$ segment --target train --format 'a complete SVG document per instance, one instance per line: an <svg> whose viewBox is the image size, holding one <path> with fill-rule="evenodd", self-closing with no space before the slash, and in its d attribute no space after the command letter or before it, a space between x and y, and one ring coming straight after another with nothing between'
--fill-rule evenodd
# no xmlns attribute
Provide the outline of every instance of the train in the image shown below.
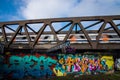
<svg viewBox="0 0 120 80"><path fill-rule="evenodd" d="M118 33L102 33L102 35L99 40L100 43L120 43L120 37L116 34ZM67 40L68 41L70 41L70 43L87 43L88 42L84 34L70 34ZM38 42L41 43L45 44L46 43L56 43L56 39L54 35L52 34L42 34L39 39ZM28 43L28 41L26 35L17 35L15 39L14 40L15 43ZM96 41L96 37L99 35L96 33L90 33L87 35L89 35L92 41ZM57 36L59 40L59 41L63 41L66 35L67 34L57 34ZM31 41L34 41L37 35L30 35ZM7 35L7 39L9 42L12 36L9 35L8 37ZM75 38L75 40L73 41L71 41L71 36L74 36ZM106 41L102 39L105 37L103 37L105 34L108 40L107 39ZM2 37L1 35L0 38Z"/></svg>

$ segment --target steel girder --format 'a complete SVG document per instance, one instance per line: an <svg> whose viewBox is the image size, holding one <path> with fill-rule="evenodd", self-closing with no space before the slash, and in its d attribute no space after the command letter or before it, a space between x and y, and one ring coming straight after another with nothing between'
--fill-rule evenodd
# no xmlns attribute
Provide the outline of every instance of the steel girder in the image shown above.
<svg viewBox="0 0 120 80"><path fill-rule="evenodd" d="M104 44L99 43L101 37L104 32L109 33L116 33L119 37L120 39L120 27L119 29L120 23L120 15L117 15L113 16L95 16L83 17L79 17L61 18L56 18L44 19L30 20L14 21L4 22L0 22L0 30L1 30L0 34L2 41L2 42L5 46L5 48L21 48L17 46L20 46L25 49L32 48L30 49L37 48L35 49L40 49L44 47L46 49L51 49L60 45L66 42L69 38L70 34L84 34L88 42L85 46L84 45L84 43L80 44L75 44L78 46L76 47L74 43L73 46L79 49L83 49L84 48L80 45L83 45L85 50L86 49L101 49L103 45L103 48L104 46ZM47 34L46 35L50 34L54 35L55 41L56 42L55 44L39 45L38 43L39 39L43 34ZM17 35L26 35L27 42L26 44L20 43L15 43L14 39L15 40ZM120 49L120 43L108 43L109 47L104 48L105 49L114 49L112 45L113 44L118 46L114 48L116 49ZM68 22L65 26L61 25L61 27L57 30L56 31L57 25L56 27L52 24L55 23L60 23ZM37 27L38 31L34 29L34 26L31 27L27 24L36 24L38 23L42 23L43 25L39 27ZM90 38L89 34L91 33L97 33L96 39L94 41ZM59 34L66 34L63 40L61 42L59 39L57 35ZM99 25L97 24L101 24L99 29L95 30L90 30L88 29L94 26ZM83 25L82 21L83 22L87 22L85 21L92 21L95 23ZM17 25L17 27L16 29L9 27L11 25ZM45 29L48 25L50 29L50 31L45 31ZM31 40L31 35L36 35L34 40ZM105 28L108 23L110 24L110 27ZM69 27L69 29L64 31L65 27L66 28ZM9 40L8 41L8 36L11 36ZM21 31L24 30L24 32ZM115 23L118 22L117 24ZM110 29L113 28L112 30ZM105 45L107 46L106 43ZM11 31L13 32L10 32Z"/></svg>

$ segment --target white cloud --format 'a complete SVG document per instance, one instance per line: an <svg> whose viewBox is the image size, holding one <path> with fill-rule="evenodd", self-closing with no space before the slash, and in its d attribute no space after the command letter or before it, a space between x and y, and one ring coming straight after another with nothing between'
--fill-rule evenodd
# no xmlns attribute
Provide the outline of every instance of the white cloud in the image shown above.
<svg viewBox="0 0 120 80"><path fill-rule="evenodd" d="M101 0L24 0L24 4L25 3L21 8L21 11L19 11L23 14L21 15L26 19L33 19L48 18L52 18L56 17L54 18L61 17L71 17L75 16L73 17L82 16L88 16L105 15L120 15L120 0L103 0L105 1Z"/></svg>
<svg viewBox="0 0 120 80"><path fill-rule="evenodd" d="M23 16L28 19L45 18L58 17L67 16L68 12L69 14L70 9L74 7L75 1L73 0L28 0L24 3L27 3L24 5L27 5L21 8Z"/></svg>
<svg viewBox="0 0 120 80"><path fill-rule="evenodd" d="M115 3L119 2L120 2L120 1L116 0L103 0L105 1L101 0L83 0L79 3L78 4L77 6L72 9L74 10L71 10L71 14L68 15L71 16L91 16L106 15L120 15L120 9L119 11L120 7L120 3L119 5Z"/></svg>

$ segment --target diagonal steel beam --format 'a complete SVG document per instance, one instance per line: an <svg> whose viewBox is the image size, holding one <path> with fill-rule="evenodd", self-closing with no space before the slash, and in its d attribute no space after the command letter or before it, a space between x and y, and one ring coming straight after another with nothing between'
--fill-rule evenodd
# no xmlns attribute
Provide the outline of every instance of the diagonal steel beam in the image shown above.
<svg viewBox="0 0 120 80"><path fill-rule="evenodd" d="M9 45L12 44L13 41L20 30L20 28L21 30L23 25L19 24L19 26L14 34L11 39L7 46L7 47L11 46Z"/></svg>
<svg viewBox="0 0 120 80"><path fill-rule="evenodd" d="M14 32L17 31L11 28L6 25L4 26ZM17 33L20 34L22 33Z"/></svg>
<svg viewBox="0 0 120 80"><path fill-rule="evenodd" d="M7 36L5 30L5 25L0 25L1 26L2 34L4 41L7 42Z"/></svg>
<svg viewBox="0 0 120 80"><path fill-rule="evenodd" d="M50 49L54 48L61 45L62 44L64 44L67 40L70 34L71 33L75 23L71 23L73 24L71 26L64 39L61 43L59 43L53 47L48 50L52 50Z"/></svg>
<svg viewBox="0 0 120 80"><path fill-rule="evenodd" d="M110 25L114 27L113 28L120 38L120 31L112 20L108 23L112 24Z"/></svg>
<svg viewBox="0 0 120 80"><path fill-rule="evenodd" d="M107 23L106 20L101 26L99 32L98 31L98 36L96 38L96 47L98 45L99 41L100 38L102 34Z"/></svg>
<svg viewBox="0 0 120 80"><path fill-rule="evenodd" d="M38 40L42 34L42 33L46 27L48 25L44 23L44 24L40 29L33 43L32 42L32 47L36 46L35 45L38 41Z"/></svg>
<svg viewBox="0 0 120 80"><path fill-rule="evenodd" d="M102 22L100 21L97 22L92 24L84 28L85 29L89 29L87 28L93 27L93 26L98 24ZM80 29L79 32L81 31Z"/></svg>
<svg viewBox="0 0 120 80"><path fill-rule="evenodd" d="M56 32L58 33L73 23L71 22L69 23L63 27L61 28L57 31Z"/></svg>
<svg viewBox="0 0 120 80"><path fill-rule="evenodd" d="M112 28L113 27L109 27L103 30L108 30Z"/></svg>
<svg viewBox="0 0 120 80"><path fill-rule="evenodd" d="M24 27L25 33L28 40L30 46L31 39L28 31L27 28L26 24L22 27Z"/></svg>
<svg viewBox="0 0 120 80"><path fill-rule="evenodd" d="M36 34L37 32L30 27L26 24L26 26Z"/></svg>
<svg viewBox="0 0 120 80"><path fill-rule="evenodd" d="M82 24L80 23L78 23L79 26L81 30L84 34L91 47L94 48L95 47L92 42L92 41L87 32L84 28Z"/></svg>
<svg viewBox="0 0 120 80"><path fill-rule="evenodd" d="M109 27L104 30L108 30L112 28L113 27ZM115 25L118 26L120 26L120 24Z"/></svg>
<svg viewBox="0 0 120 80"><path fill-rule="evenodd" d="M63 44L66 40L67 42L67 40L69 37L69 36L73 29L75 23L72 23L71 27L70 28L65 37L63 41Z"/></svg>
<svg viewBox="0 0 120 80"><path fill-rule="evenodd" d="M59 43L59 39L58 38L55 30L51 24L51 22L49 25L51 30L57 41L57 43Z"/></svg>
<svg viewBox="0 0 120 80"><path fill-rule="evenodd" d="M15 30L11 28L6 25L4 26L9 29L14 32L15 32Z"/></svg>

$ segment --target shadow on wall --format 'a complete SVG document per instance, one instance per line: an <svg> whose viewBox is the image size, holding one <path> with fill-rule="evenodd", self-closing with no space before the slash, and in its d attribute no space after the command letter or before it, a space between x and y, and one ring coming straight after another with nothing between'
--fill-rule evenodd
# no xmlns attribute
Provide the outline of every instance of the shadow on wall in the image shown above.
<svg viewBox="0 0 120 80"><path fill-rule="evenodd" d="M114 70L114 61L112 56L101 56L87 55L75 54L77 55L69 54L59 54L56 56L49 56L45 54L39 54L37 53L33 55L29 54L23 54L23 53L16 55L10 55L10 53L4 56L0 55L0 77L13 78L23 78L29 76L31 76L37 78L49 76L65 76L72 73L76 73L81 75L84 74L91 74L108 73L112 73Z"/></svg>

